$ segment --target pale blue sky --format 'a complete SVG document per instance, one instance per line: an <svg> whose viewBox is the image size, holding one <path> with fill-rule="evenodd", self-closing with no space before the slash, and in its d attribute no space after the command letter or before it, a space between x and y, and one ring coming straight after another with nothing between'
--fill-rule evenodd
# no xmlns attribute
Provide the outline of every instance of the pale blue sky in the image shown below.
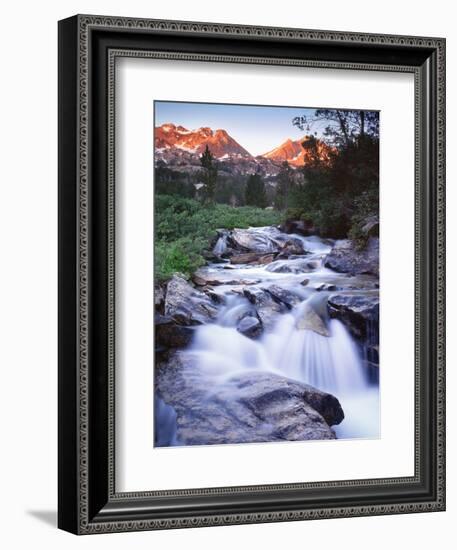
<svg viewBox="0 0 457 550"><path fill-rule="evenodd" d="M173 102L155 101L155 125L159 126L165 123L172 123L176 125L181 125L191 130L206 126L215 130L219 128L225 129L236 141L253 155L263 154L280 145L289 138L293 140L299 139L306 133L293 126L292 119L296 116L313 114L315 109L311 109L296 107L272 107L224 104ZM311 129L320 134L325 124L321 124L320 128L316 126Z"/></svg>

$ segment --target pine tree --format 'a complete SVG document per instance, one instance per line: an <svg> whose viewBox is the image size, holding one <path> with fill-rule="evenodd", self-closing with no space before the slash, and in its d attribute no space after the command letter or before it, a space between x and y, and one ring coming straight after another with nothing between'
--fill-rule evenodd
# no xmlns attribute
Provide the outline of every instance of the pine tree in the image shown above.
<svg viewBox="0 0 457 550"><path fill-rule="evenodd" d="M217 178L217 169L214 163L214 157L208 147L207 144L205 150L200 158L200 161L204 171L203 179L206 186L206 200L211 203L215 202L214 201Z"/></svg>
<svg viewBox="0 0 457 550"><path fill-rule="evenodd" d="M251 206L256 206L261 208L265 208L268 204L266 194L265 185L260 175L261 174L254 174L249 176L246 186L245 195L245 201L246 205Z"/></svg>
<svg viewBox="0 0 457 550"><path fill-rule="evenodd" d="M293 181L292 178L292 170L290 166L287 161L284 161L282 165L281 169L277 177L277 186L275 200L275 208L279 210L286 210L289 206L289 196Z"/></svg>

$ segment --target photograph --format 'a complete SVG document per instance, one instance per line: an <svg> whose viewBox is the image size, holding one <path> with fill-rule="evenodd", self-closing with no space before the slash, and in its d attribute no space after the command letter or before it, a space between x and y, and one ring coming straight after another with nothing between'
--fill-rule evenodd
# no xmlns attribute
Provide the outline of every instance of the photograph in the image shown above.
<svg viewBox="0 0 457 550"><path fill-rule="evenodd" d="M379 179L380 111L376 110L280 105L254 105L154 100L154 116L154 228L154 374L154 447L358 439L381 438L380 414L379 265Z"/></svg>

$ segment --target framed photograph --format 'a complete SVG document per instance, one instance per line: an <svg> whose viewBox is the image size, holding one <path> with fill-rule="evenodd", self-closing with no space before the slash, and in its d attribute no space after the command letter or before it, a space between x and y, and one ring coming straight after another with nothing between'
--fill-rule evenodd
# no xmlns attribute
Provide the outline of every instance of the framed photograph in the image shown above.
<svg viewBox="0 0 457 550"><path fill-rule="evenodd" d="M435 511L445 510L444 242L445 118L445 39L78 15L59 22L59 528L81 534Z"/></svg>

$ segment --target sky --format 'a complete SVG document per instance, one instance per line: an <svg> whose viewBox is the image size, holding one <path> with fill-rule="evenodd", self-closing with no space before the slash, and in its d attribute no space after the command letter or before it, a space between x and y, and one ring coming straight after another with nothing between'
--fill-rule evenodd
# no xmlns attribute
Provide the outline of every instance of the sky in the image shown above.
<svg viewBox="0 0 457 550"><path fill-rule="evenodd" d="M193 130L202 127L209 127L215 130L221 128L226 130L232 138L254 156L266 153L280 145L289 138L293 140L300 138L307 133L292 125L292 119L296 116L305 115L309 116L314 114L315 108L310 109L298 107L272 107L224 104L173 102L155 101L155 126L159 126L165 123L170 123L183 126L189 130ZM319 136L324 128L313 127L311 131Z"/></svg>

